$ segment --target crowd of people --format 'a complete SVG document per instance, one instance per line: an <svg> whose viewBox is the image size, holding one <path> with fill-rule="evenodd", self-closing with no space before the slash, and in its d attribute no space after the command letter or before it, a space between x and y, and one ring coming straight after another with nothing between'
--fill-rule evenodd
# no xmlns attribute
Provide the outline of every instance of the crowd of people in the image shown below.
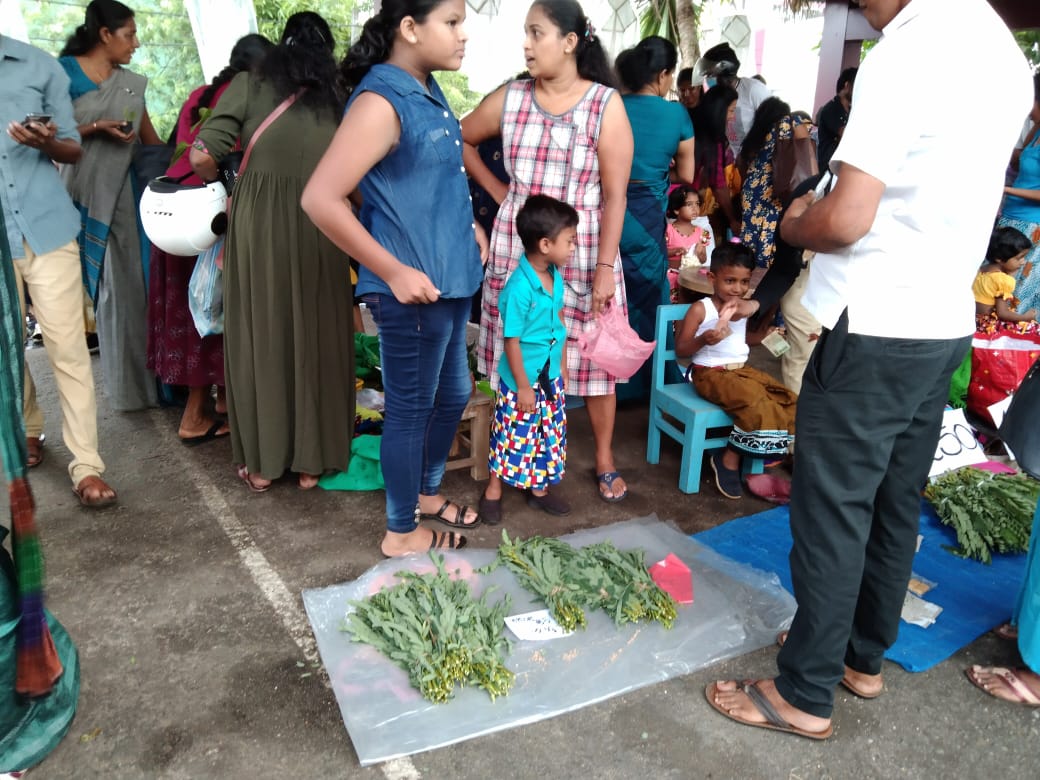
<svg viewBox="0 0 1040 780"><path fill-rule="evenodd" d="M776 680L712 685L710 704L733 720L819 738L829 737L835 685L851 676L862 690L879 693L882 654L894 641L916 536L919 490L927 475L951 376L965 356L973 327L1036 326L1040 240L1040 76L1034 77L1030 123L1026 62L1005 27L983 0L969 0L956 22L933 0L861 0L863 14L885 36L859 69L845 70L815 122L771 93L761 80L738 76L740 62L728 43L713 47L676 78L677 48L662 37L648 37L610 62L597 31L576 0L534 0L524 21L524 74L503 84L459 122L433 74L460 68L468 41L464 0L385 0L338 65L332 31L320 15L307 11L292 15L276 44L254 34L238 41L223 72L188 95L168 143L153 128L146 106L147 81L128 67L139 43L133 10L116 0L93 0L58 60L5 36L0 42L6 120L3 213L23 324L28 292L56 378L73 488L85 507L114 503L98 451L97 408L84 324L96 318L103 388L114 411L149 408L169 385L187 388L177 435L188 445L228 437L236 473L251 492L264 492L288 472L301 490L349 467L355 420L354 302L363 300L378 328L385 407L381 449L387 500L383 556L465 546L465 529L501 522L503 489L520 489L533 509L564 516L571 508L552 488L565 474L568 399L584 399L595 451L595 490L604 502L623 501L630 489L614 458L618 400L643 400L651 383L646 370L624 383L584 355L578 338L613 307L642 339L651 340L658 306L670 301L669 269L702 265L713 293L692 303L675 336L692 390L730 412L735 422L727 447L710 458L715 485L729 499L742 497L741 460L793 456L792 569L798 611L780 652ZM223 167L238 163L223 249L224 334L199 336L189 311L187 287L195 262L149 246L138 225L135 157L143 148L178 145L190 151L169 163L166 176L192 185L217 180ZM496 393L488 485L475 509L441 494L441 484L457 427L473 391L465 337L478 300L477 368ZM980 92L986 124L961 122L955 85L906 85L928 74L905 63L940 54L971 31L971 46L1005 76ZM43 419L25 368L20 439L27 468L44 457ZM746 366L750 347L781 320L788 340L778 379ZM816 139L810 161L825 173L800 183L780 180L781 156ZM980 671L973 680L998 696L1040 699L1040 684L1025 671L1012 684ZM958 149L975 149L975 220L962 220ZM1004 194L998 229L984 252ZM751 296L755 269L766 272ZM1001 188L1016 137L1011 173Z"/></svg>

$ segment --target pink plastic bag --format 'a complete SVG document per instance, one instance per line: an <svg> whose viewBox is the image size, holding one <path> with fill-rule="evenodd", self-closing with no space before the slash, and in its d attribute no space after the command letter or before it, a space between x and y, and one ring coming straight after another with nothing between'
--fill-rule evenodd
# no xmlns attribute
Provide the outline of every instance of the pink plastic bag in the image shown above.
<svg viewBox="0 0 1040 780"><path fill-rule="evenodd" d="M627 380L638 371L653 352L656 342L644 342L630 326L625 315L617 305L609 305L594 322L592 328L581 333L577 338L580 355L619 380Z"/></svg>

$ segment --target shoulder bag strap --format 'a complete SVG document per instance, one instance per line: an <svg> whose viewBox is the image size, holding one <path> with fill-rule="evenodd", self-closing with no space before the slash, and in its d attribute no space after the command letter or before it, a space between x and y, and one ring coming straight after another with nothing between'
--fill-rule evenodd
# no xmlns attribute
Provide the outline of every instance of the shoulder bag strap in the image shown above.
<svg viewBox="0 0 1040 780"><path fill-rule="evenodd" d="M284 100L270 113L260 125L250 139L239 167L238 175L240 176L245 172L253 147L263 133L284 113L289 109L298 98L302 95L304 90L301 89Z"/></svg>

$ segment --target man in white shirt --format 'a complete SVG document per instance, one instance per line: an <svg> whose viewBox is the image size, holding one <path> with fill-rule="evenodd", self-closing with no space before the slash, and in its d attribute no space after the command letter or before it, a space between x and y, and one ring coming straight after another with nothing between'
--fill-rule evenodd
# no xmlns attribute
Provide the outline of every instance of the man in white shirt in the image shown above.
<svg viewBox="0 0 1040 780"><path fill-rule="evenodd" d="M967 352L975 325L971 283L985 249L1002 192L1004 168L1033 96L1029 67L1009 31L985 0L961 0L954 15L947 0L859 0L864 17L884 35L859 69L849 123L829 166L839 177L831 192L814 204L812 194L791 204L780 230L786 242L817 251L803 301L825 327L804 376L797 414L798 439L792 488L790 565L798 611L778 657L778 677L744 685L729 681L712 684L705 693L713 707L734 720L820 739L830 736L834 690L839 683L865 699L882 693L883 653L894 643L916 546L920 493L932 462L951 376ZM970 149L975 208L968 214L963 206L964 149ZM965 85L981 104L973 108L986 122L965 122L962 106ZM941 63L957 71L938 81L920 63ZM950 52L971 50L972 60L948 57ZM988 62L983 74L974 63Z"/></svg>

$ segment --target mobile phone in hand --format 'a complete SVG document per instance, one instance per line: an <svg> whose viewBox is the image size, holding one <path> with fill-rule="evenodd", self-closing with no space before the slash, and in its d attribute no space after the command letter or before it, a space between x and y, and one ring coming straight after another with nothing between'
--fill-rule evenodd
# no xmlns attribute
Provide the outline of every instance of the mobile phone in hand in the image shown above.
<svg viewBox="0 0 1040 780"><path fill-rule="evenodd" d="M122 133L127 135L132 132L133 128L132 122L128 120L124 122L117 126L117 129Z"/></svg>
<svg viewBox="0 0 1040 780"><path fill-rule="evenodd" d="M32 123L38 123L46 127L52 120L52 115L46 114L28 113L23 121L23 126L27 126Z"/></svg>

